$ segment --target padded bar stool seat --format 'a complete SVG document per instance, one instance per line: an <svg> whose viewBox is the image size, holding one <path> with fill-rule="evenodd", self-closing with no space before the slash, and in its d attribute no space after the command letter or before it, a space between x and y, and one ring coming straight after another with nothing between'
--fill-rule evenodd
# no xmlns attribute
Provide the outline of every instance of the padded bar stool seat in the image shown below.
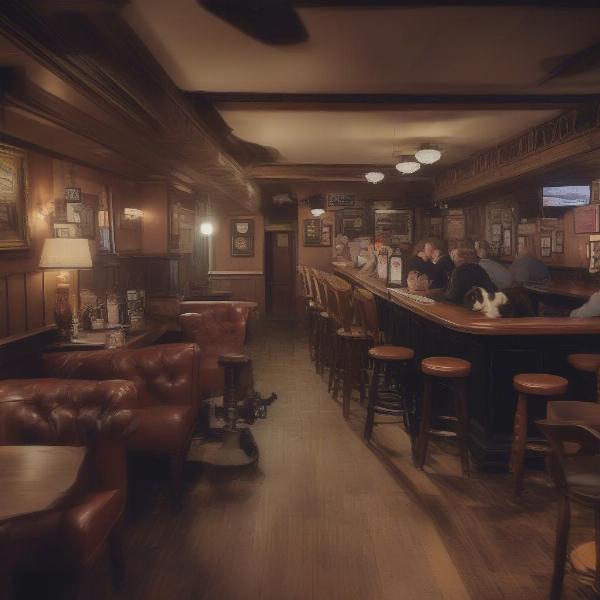
<svg viewBox="0 0 600 600"><path fill-rule="evenodd" d="M577 370L592 373L596 373L600 366L600 354L570 354L567 358L568 363Z"/></svg>
<svg viewBox="0 0 600 600"><path fill-rule="evenodd" d="M372 347L369 351L369 357L376 360L389 361L404 361L411 360L414 356L414 351L409 348L398 346L384 345L382 346L378 346Z"/></svg>
<svg viewBox="0 0 600 600"><path fill-rule="evenodd" d="M466 377L470 374L471 366L470 362L459 358L449 357L443 357L437 356L424 359L421 363L421 369L424 374L430 375L435 377L448 378Z"/></svg>
<svg viewBox="0 0 600 600"><path fill-rule="evenodd" d="M365 421L364 437L366 441L370 441L375 423L375 414L390 416L402 416L405 428L412 441L412 433L408 418L409 408L406 397L407 393L405 384L403 393L380 392L380 380L382 374L387 382L390 378L392 370L396 369L401 365L407 366L414 356L414 351L407 347L388 345L381 345L369 348L368 355L373 362L373 370L370 384L366 423Z"/></svg>
<svg viewBox="0 0 600 600"><path fill-rule="evenodd" d="M545 453L548 447L539 443L527 443L528 417L528 398L532 396L545 398L564 395L568 388L568 382L565 378L551 374L525 373L514 376L513 381L513 387L518 393L517 407L515 411L513 440L511 450L510 469L514 477L514 494L518 496L522 493L524 477L524 463L526 450Z"/></svg>
<svg viewBox="0 0 600 600"><path fill-rule="evenodd" d="M462 474L469 477L468 425L469 421L466 388L466 382L471 370L471 363L465 359L443 356L434 356L422 360L421 369L423 376L422 413L421 422L417 446L416 461L418 468L422 469L426 461L429 437L433 435L438 435L446 437L453 436L457 438L461 461ZM432 404L433 400L432 384L435 379L450 380L449 385L452 391L455 413L455 417L443 417L447 420L457 421L456 431L443 431L431 429Z"/></svg>

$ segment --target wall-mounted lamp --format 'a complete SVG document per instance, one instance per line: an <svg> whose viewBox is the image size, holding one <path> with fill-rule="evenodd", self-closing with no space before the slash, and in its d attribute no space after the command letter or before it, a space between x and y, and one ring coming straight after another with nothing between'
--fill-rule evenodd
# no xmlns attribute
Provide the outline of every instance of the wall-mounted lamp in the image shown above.
<svg viewBox="0 0 600 600"><path fill-rule="evenodd" d="M212 223L207 221L206 222L202 222L200 226L200 233L203 235L209 236L213 234L214 229Z"/></svg>
<svg viewBox="0 0 600 600"><path fill-rule="evenodd" d="M123 215L125 219L130 220L135 220L143 218L144 212L143 214L143 210L136 208L124 208L123 211Z"/></svg>

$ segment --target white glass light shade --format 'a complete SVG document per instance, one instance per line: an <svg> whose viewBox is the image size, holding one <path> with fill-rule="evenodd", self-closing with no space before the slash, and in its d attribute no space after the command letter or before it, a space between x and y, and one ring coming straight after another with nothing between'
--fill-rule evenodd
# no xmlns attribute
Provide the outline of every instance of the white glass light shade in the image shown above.
<svg viewBox="0 0 600 600"><path fill-rule="evenodd" d="M376 184L380 182L384 179L385 175L383 173L379 172L372 171L365 174L365 178L369 183Z"/></svg>
<svg viewBox="0 0 600 600"><path fill-rule="evenodd" d="M208 222L202 222L200 226L200 232L201 234L209 236L213 234L214 229L212 223Z"/></svg>
<svg viewBox="0 0 600 600"><path fill-rule="evenodd" d="M438 161L441 157L441 153L438 149L433 146L424 146L415 153L415 157L420 163L425 164L432 164Z"/></svg>
<svg viewBox="0 0 600 600"><path fill-rule="evenodd" d="M321 208L313 208L315 209L311 209L311 214L315 217L319 217L325 213L325 210Z"/></svg>
<svg viewBox="0 0 600 600"><path fill-rule="evenodd" d="M92 268L92 261L89 240L76 238L47 238L44 242L39 265L39 268L48 269L87 269Z"/></svg>
<svg viewBox="0 0 600 600"><path fill-rule="evenodd" d="M400 173L405 174L410 174L414 173L420 169L421 165L419 162L415 161L412 157L408 156L402 156L398 164L396 164L396 168Z"/></svg>

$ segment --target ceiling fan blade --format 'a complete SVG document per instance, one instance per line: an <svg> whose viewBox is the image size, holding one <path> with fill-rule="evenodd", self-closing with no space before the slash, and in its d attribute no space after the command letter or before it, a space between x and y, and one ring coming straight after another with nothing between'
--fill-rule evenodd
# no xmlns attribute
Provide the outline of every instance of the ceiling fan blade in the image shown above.
<svg viewBox="0 0 600 600"><path fill-rule="evenodd" d="M541 83L545 83L551 80L562 77L566 77L586 72L600 67L600 42L596 43L577 52L567 57L556 66L551 69Z"/></svg>
<svg viewBox="0 0 600 600"><path fill-rule="evenodd" d="M266 44L273 45L285 45L301 43L308 39L308 34L302 22L290 2L283 0L200 0L200 4L210 12L224 20L244 33Z"/></svg>

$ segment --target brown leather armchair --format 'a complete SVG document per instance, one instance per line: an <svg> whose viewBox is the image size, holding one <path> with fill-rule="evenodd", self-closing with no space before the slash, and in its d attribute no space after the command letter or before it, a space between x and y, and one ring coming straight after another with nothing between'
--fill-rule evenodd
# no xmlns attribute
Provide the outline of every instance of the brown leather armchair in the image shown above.
<svg viewBox="0 0 600 600"><path fill-rule="evenodd" d="M28 570L69 570L81 575L108 544L114 568L119 572L122 567L117 541L117 532L125 504L127 484L125 439L135 428L135 421L131 408L137 403L137 391L132 383L125 381L93 381L46 379L0 381L0 445L54 445L87 446L87 453L74 490L64 505L48 512L5 525L4 542L11 549L12 563Z"/></svg>
<svg viewBox="0 0 600 600"><path fill-rule="evenodd" d="M246 327L249 317L256 309L256 303L250 302L181 302L181 309L190 311L179 316L183 338L187 341L196 343L200 349L201 358L200 363L200 392L203 397L207 397L222 394L224 386L224 371L218 364L218 358L222 355L231 353L238 354L242 352L246 336Z"/></svg>
<svg viewBox="0 0 600 600"><path fill-rule="evenodd" d="M154 346L138 349L124 349L44 354L44 370L49 375L67 378L108 380L106 379L125 379L133 382L137 390L138 405L134 412L137 420L136 429L128 439L127 445L130 450L166 454L170 457L173 498L176 504L180 502L184 465L197 418L200 400L199 381L200 351L195 344L180 343Z"/></svg>

